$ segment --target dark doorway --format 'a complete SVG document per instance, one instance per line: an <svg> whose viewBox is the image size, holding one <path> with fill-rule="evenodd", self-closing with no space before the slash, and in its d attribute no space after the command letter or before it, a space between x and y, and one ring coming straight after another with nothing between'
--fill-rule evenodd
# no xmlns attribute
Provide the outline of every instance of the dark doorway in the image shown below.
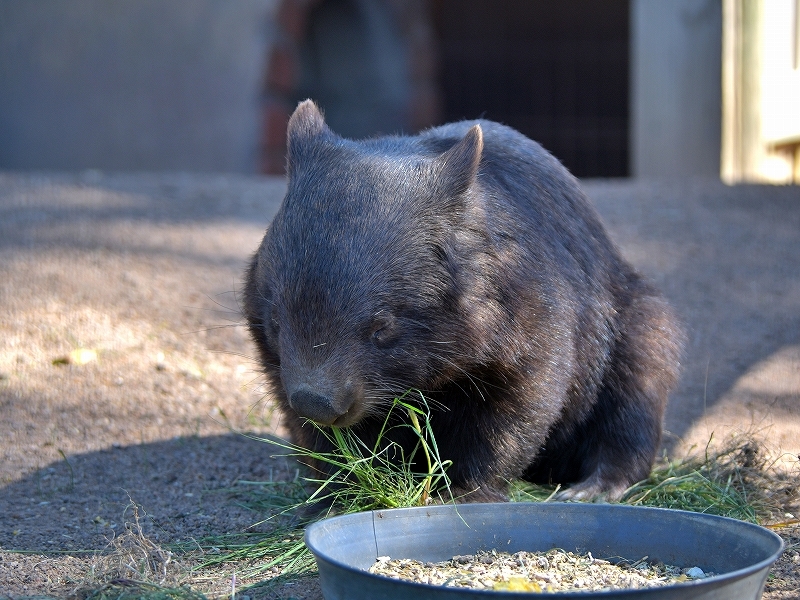
<svg viewBox="0 0 800 600"><path fill-rule="evenodd" d="M539 142L557 157L576 175L582 177L628 176L629 0L433 0L434 20L440 43L444 121L482 117L502 122L515 128Z"/></svg>
<svg viewBox="0 0 800 600"><path fill-rule="evenodd" d="M317 4L308 12L306 34L299 48L300 64L300 78L292 100L293 105L306 98L313 98L325 113L327 122L334 131L347 137L355 138L402 132L408 120L407 109L409 90L407 59L407 49L393 14L386 3L354 0L327 0Z"/></svg>

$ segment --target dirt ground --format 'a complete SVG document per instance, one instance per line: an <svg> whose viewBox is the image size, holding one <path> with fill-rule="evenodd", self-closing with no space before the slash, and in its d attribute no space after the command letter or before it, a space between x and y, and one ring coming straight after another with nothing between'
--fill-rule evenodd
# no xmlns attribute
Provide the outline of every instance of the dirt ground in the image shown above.
<svg viewBox="0 0 800 600"><path fill-rule="evenodd" d="M293 478L294 466L274 457L274 448L232 432L231 428L260 433L281 432L258 378L252 349L238 313L237 298L243 268L283 196L282 179L165 174L115 175L89 172L77 174L0 174L0 597L67 596L93 567L89 552L103 549L135 520L134 503L147 536L159 544L243 530L259 518L225 491L240 482ZM586 187L623 253L659 285L683 317L690 335L682 381L672 398L666 421L666 446L676 454L737 431L758 431L787 468L796 466L800 449L800 187L725 186L715 181L632 182L588 181ZM796 545L781 560L764 598L800 598L800 561ZM320 598L315 582L252 592L251 597ZM206 587L218 593L229 592L234 568L220 569ZM788 543L800 543L800 529L782 531Z"/></svg>

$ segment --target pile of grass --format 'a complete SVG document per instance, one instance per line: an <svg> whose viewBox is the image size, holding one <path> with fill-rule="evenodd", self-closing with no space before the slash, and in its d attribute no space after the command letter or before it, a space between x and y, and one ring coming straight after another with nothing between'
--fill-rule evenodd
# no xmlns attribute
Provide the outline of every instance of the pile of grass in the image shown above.
<svg viewBox="0 0 800 600"><path fill-rule="evenodd" d="M711 451L707 445L703 454L678 461L663 460L652 472L649 478L632 486L622 499L623 503L677 509L720 515L754 523L761 523L773 518L782 511L781 498L775 493L779 475L772 470L770 460L758 442L749 437L735 437L722 447Z"/></svg>
<svg viewBox="0 0 800 600"><path fill-rule="evenodd" d="M157 544L144 534L139 513L140 507L131 500L131 521L126 523L125 532L113 539L105 552L94 557L88 578L75 589L69 598L77 600L205 600L205 595L191 589L187 581L191 568L180 560L176 560L173 552Z"/></svg>
<svg viewBox="0 0 800 600"><path fill-rule="evenodd" d="M681 459L671 460L665 455L657 462L648 478L631 486L619 501L624 504L676 509L718 515L760 524L780 519L786 505L796 496L800 476L774 470L773 460L753 436L741 435L731 438L721 445L713 445L711 439L703 452L689 455ZM558 488L553 486L542 486L521 482L512 482L511 497L513 501L546 501L553 497Z"/></svg>
<svg viewBox="0 0 800 600"><path fill-rule="evenodd" d="M324 466L331 474L323 479L307 479L317 488L304 503L308 505L329 505L338 513L344 514L374 509L408 507L425 505L443 488L450 488L446 471L451 462L441 460L431 426L430 411L425 397L419 392L410 391L393 401L374 444L368 447L352 429L320 429L335 449L328 453L315 452L295 445L279 443L293 457L302 462L312 462ZM408 456L403 448L391 440L396 430L410 430L417 442ZM417 472L412 465L422 463L425 471Z"/></svg>

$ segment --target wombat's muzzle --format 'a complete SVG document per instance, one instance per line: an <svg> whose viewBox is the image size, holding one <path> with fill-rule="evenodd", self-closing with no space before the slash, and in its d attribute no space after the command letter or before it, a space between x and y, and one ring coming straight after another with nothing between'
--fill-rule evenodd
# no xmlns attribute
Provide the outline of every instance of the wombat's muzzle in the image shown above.
<svg viewBox="0 0 800 600"><path fill-rule="evenodd" d="M299 416L310 419L322 425L330 425L347 412L351 405L340 406L330 397L321 395L307 389L301 389L293 392L289 398L289 404Z"/></svg>

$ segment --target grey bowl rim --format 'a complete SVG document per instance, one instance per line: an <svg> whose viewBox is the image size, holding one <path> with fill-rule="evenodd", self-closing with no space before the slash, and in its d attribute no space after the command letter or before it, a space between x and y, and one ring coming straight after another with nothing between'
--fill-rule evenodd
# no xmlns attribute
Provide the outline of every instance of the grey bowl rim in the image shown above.
<svg viewBox="0 0 800 600"><path fill-rule="evenodd" d="M592 596L629 594L656 593L660 590L710 585L744 578L772 565L778 560L785 549L785 541L773 531L757 524L729 517L685 510L646 506L638 506L610 503L568 502L495 502L493 503L472 503L465 505L451 504L438 505L434 508L451 507L456 510L459 506L536 506L589 507L613 507L612 510L629 510L643 512L668 512L672 514L681 514L703 519L733 522L740 526L756 528L768 534L778 541L778 548L770 557L743 568L700 579L676 583L671 585L653 588L608 590L593 592ZM423 512L435 507L429 506L378 509L329 517L316 521L306 527L303 539L306 546L317 561L318 551L308 541L314 530L331 520L343 520L371 514L373 519L378 513ZM325 554L324 560L347 572L370 578L377 581L390 582L404 588L409 586L411 592L416 588L429 589L439 587L434 585L404 580L395 580L348 565ZM470 595L500 597L509 597L509 592L490 590L482 590L465 588L458 591ZM586 591L569 592L546 593L546 597L561 598L591 598Z"/></svg>

